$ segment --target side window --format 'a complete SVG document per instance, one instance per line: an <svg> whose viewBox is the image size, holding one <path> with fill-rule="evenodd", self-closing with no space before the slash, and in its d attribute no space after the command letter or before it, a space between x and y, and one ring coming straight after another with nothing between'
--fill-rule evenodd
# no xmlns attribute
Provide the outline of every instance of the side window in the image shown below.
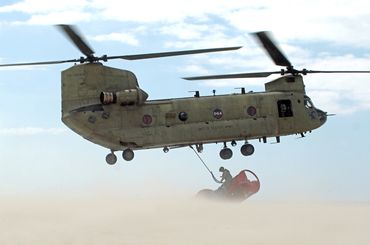
<svg viewBox="0 0 370 245"><path fill-rule="evenodd" d="M292 117L293 115L292 107L291 102L290 100L280 100L277 102L278 108L279 117Z"/></svg>

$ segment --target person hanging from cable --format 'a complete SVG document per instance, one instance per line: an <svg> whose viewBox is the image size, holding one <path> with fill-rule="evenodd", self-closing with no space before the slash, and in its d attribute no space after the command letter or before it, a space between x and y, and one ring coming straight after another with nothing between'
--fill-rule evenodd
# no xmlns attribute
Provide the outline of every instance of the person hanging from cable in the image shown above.
<svg viewBox="0 0 370 245"><path fill-rule="evenodd" d="M211 175L214 181L219 184L223 184L215 191L217 192L221 192L222 194L226 194L228 189L231 184L233 178L229 170L221 166L218 171L222 172L221 179L222 180L219 180L215 177L213 173L208 167L201 157L199 155L192 145L190 145L190 147L198 157L203 164Z"/></svg>
<svg viewBox="0 0 370 245"><path fill-rule="evenodd" d="M213 174L211 171L212 176L216 183L223 184L215 191L225 192L227 191L231 183L233 178L229 170L221 166L219 169L219 173L220 172L223 174L219 177L221 177L221 180L217 180Z"/></svg>

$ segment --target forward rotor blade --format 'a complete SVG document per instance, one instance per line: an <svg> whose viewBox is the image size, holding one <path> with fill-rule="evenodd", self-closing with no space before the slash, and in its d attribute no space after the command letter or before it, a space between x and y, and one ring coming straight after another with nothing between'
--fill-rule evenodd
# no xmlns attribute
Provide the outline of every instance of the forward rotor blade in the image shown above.
<svg viewBox="0 0 370 245"><path fill-rule="evenodd" d="M218 48L204 49L188 50L182 51L164 52L154 53L140 54L132 55L112 56L108 56L107 59L118 59L133 60L148 59L165 57L176 56L205 53L216 52L227 51L236 50L241 48L241 46L236 46L238 47L228 47Z"/></svg>
<svg viewBox="0 0 370 245"><path fill-rule="evenodd" d="M253 34L255 35L255 36L260 42L264 48L270 56L276 65L281 66L290 67L292 66L290 62L277 46L268 32L258 32Z"/></svg>
<svg viewBox="0 0 370 245"><path fill-rule="evenodd" d="M273 74L281 74L281 71L277 71L275 72L265 72L247 73L230 74L220 75L201 76L191 77L185 77L182 79L189 80L201 80L220 79L225 79L244 78L258 78L267 77Z"/></svg>
<svg viewBox="0 0 370 245"><path fill-rule="evenodd" d="M57 26L76 46L83 54L89 57L93 56L94 52L89 46L85 40L83 39L82 35L78 33L77 29L70 25L64 25L60 24L62 25L57 25Z"/></svg>
<svg viewBox="0 0 370 245"><path fill-rule="evenodd" d="M360 73L358 74L363 73L370 73L370 71L353 71L355 70L347 71L338 71L340 70L334 71L335 70L331 71L327 71L313 70L302 70L301 73L308 73L306 74L311 73L346 73L353 74Z"/></svg>
<svg viewBox="0 0 370 245"><path fill-rule="evenodd" d="M274 71L272 72L263 72L247 73L229 74L219 75L199 76L189 77L185 77L182 79L189 80L200 80L221 79L225 79L246 78L258 78L267 77L273 74L282 74L282 71ZM328 71L308 70L300 70L302 71L297 71L297 74L301 74L318 73L352 73L350 74L370 73L370 71Z"/></svg>
<svg viewBox="0 0 370 245"><path fill-rule="evenodd" d="M71 60L67 60L55 61L35 62L23 63L3 64L0 64L0 67L8 67L21 66L25 66L42 65L59 64L73 62L78 62L81 60L75 59Z"/></svg>

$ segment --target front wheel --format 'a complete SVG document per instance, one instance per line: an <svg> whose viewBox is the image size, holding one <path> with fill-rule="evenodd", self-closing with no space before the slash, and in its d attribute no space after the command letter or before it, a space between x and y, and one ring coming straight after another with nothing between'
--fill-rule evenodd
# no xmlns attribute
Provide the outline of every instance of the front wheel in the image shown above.
<svg viewBox="0 0 370 245"><path fill-rule="evenodd" d="M134 157L134 153L131 149L127 149L123 151L122 155L123 159L127 161L131 161Z"/></svg>

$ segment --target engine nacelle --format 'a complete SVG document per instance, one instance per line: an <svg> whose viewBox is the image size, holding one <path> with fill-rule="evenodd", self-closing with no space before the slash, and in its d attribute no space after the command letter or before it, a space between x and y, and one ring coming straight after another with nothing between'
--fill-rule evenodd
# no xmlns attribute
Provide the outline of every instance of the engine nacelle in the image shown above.
<svg viewBox="0 0 370 245"><path fill-rule="evenodd" d="M100 97L100 101L103 105L116 104L120 104L121 106L136 105L140 105L144 103L147 99L148 98L148 94L144 91L139 88L135 88L137 89L127 89L122 91L114 92L101 92Z"/></svg>

